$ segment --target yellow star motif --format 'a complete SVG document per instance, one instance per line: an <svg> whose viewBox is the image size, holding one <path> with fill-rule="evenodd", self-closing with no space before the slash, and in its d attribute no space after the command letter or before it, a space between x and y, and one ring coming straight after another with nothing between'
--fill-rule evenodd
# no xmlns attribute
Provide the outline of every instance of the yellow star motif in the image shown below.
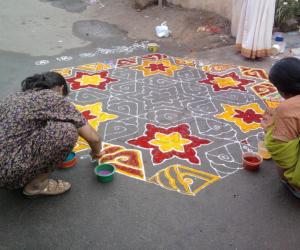
<svg viewBox="0 0 300 250"><path fill-rule="evenodd" d="M222 105L225 111L226 112L217 115L214 117L221 119L231 122L235 123L241 130L242 132L246 133L261 128L261 124L257 122L247 123L241 118L235 117L237 114L236 110L242 111L245 112L248 110L253 110L256 114L261 115L265 114L264 113L264 112L259 105L260 104L255 103L251 103L251 104L240 106L235 106L224 104Z"/></svg>
<svg viewBox="0 0 300 250"><path fill-rule="evenodd" d="M113 114L109 114L102 111L102 103L100 102L97 103L89 105L83 105L85 106L79 105L75 105L78 110L82 113L86 112L84 111L89 111L89 116L94 117L96 117L88 120L89 124L95 129L97 130L101 122L106 122L104 121L112 120L118 118L118 116Z"/></svg>
<svg viewBox="0 0 300 250"><path fill-rule="evenodd" d="M102 103L99 102L94 104L88 105L76 105L75 103L75 106L81 113L85 114L85 112L87 112L88 120L89 124L97 131L100 124L100 123L118 118L118 116L116 115L107 113L102 111ZM74 149L75 152L86 150L90 148L86 141L80 137Z"/></svg>
<svg viewBox="0 0 300 250"><path fill-rule="evenodd" d="M72 68L61 68L63 69L58 69L52 70L57 73L58 73L64 77L69 77L72 73Z"/></svg>
<svg viewBox="0 0 300 250"><path fill-rule="evenodd" d="M111 66L107 64L99 63L92 63L94 64L89 64L83 65L76 67L76 70L83 70L95 72L104 70L111 69Z"/></svg>
<svg viewBox="0 0 300 250"><path fill-rule="evenodd" d="M218 85L222 90L222 88L238 86L241 83L239 82L234 80L233 78L229 77L224 78L216 77L214 79L214 83Z"/></svg>
<svg viewBox="0 0 300 250"><path fill-rule="evenodd" d="M175 71L180 70L184 67L180 66L178 66L171 63L170 60L167 60L163 59L161 60L155 60L157 61L149 60L143 60L142 64L138 66L132 67L130 68L133 69L138 70L143 72L143 75L146 77L155 75L159 74L164 75L169 77L173 77Z"/></svg>
<svg viewBox="0 0 300 250"><path fill-rule="evenodd" d="M155 146L158 146L160 151L161 151L164 153L174 150L178 152L184 152L184 146L191 143L191 141L187 139L182 138L181 134L177 132L173 132L175 133L168 134L156 133L155 135L155 139L149 141L149 144L151 144Z"/></svg>
<svg viewBox="0 0 300 250"><path fill-rule="evenodd" d="M76 82L80 82L80 83L82 86L91 85L97 86L102 82L106 80L100 77L102 76L98 75L91 75L93 76L87 75L83 75L80 79L75 80Z"/></svg>

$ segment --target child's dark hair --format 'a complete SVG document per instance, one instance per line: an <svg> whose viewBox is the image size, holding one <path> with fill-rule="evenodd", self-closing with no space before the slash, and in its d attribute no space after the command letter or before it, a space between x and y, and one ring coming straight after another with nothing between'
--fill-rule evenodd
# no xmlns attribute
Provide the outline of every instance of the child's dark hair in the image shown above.
<svg viewBox="0 0 300 250"><path fill-rule="evenodd" d="M55 72L44 72L46 73L36 74L23 80L21 84L22 88L23 93L24 92L28 90L35 90L52 89L55 87L59 86L63 86L63 95L66 96L69 94L69 88L66 81L63 76Z"/></svg>
<svg viewBox="0 0 300 250"><path fill-rule="evenodd" d="M292 57L288 58L285 58L277 62L271 69L269 74L269 78L270 82L272 82L277 89L284 94L293 95L293 96L298 95L300 94L300 60L296 58Z"/></svg>

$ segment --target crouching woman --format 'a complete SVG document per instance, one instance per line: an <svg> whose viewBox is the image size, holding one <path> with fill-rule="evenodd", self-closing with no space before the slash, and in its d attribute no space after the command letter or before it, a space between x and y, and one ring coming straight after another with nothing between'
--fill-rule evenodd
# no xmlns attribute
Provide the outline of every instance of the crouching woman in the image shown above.
<svg viewBox="0 0 300 250"><path fill-rule="evenodd" d="M295 58L285 58L276 63L272 68L270 72L269 78L278 90L281 95L285 100L280 104L276 110L271 110L265 114L262 124L266 132L265 141L266 146L276 163L282 181L294 195L300 198L300 60Z"/></svg>
<svg viewBox="0 0 300 250"><path fill-rule="evenodd" d="M68 86L64 78L56 72L47 72L42 74L37 74L27 78L22 83L22 92L9 96L0 102L0 187L11 189L16 189L23 188L23 193L28 196L45 195L56 195L64 193L70 189L71 184L65 181L49 179L49 177L59 164L63 162L73 149L79 136L83 137L89 144L92 150L91 154L93 158L100 157L101 145L100 137L97 133L87 122L81 113L65 98L69 92Z"/></svg>

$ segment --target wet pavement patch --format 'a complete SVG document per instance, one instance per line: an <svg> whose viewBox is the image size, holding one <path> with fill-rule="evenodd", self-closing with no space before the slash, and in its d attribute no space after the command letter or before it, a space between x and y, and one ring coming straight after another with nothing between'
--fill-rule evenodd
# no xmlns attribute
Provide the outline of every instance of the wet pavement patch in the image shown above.
<svg viewBox="0 0 300 250"><path fill-rule="evenodd" d="M83 12L87 7L87 3L86 1L78 0L39 0L42 2L48 2L52 3L53 6L56 7L64 9L70 12Z"/></svg>
<svg viewBox="0 0 300 250"><path fill-rule="evenodd" d="M96 20L81 20L83 21L78 21L73 24L73 34L78 37L84 40L91 41L110 39L117 37L126 36L128 32L119 29L117 26L104 22L103 22Z"/></svg>

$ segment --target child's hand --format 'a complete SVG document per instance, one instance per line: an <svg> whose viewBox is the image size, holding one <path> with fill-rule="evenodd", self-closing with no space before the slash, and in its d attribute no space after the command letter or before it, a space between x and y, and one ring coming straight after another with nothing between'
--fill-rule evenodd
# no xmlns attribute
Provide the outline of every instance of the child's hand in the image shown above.
<svg viewBox="0 0 300 250"><path fill-rule="evenodd" d="M263 129L266 129L272 126L274 123L275 109L267 109L264 115L263 114L263 118L261 122L261 125Z"/></svg>

